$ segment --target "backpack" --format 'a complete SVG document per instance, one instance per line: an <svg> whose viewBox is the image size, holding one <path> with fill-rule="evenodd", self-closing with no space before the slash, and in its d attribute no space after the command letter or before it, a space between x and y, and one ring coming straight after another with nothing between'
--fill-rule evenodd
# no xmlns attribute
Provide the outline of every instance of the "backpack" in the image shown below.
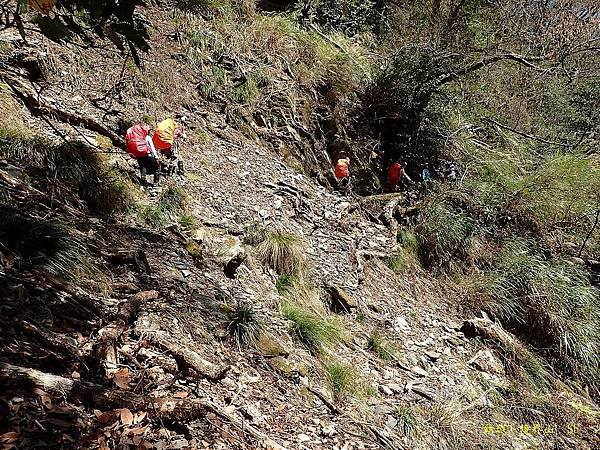
<svg viewBox="0 0 600 450"><path fill-rule="evenodd" d="M175 134L177 127L176 122L172 119L169 118L159 123L153 136L153 142L155 147L157 151L170 149L175 141Z"/></svg>
<svg viewBox="0 0 600 450"><path fill-rule="evenodd" d="M127 130L125 138L126 140L126 146L127 152L135 158L139 158L148 155L151 151L146 142L146 138L150 131L150 127L144 124L136 124Z"/></svg>

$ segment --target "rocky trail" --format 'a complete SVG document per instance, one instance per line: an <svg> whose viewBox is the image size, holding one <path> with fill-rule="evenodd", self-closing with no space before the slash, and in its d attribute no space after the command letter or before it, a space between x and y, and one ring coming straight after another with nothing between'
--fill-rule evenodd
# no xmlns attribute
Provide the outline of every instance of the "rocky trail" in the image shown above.
<svg viewBox="0 0 600 450"><path fill-rule="evenodd" d="M396 413L398 403L433 406L462 392L473 397L473 407L486 399L472 390L478 367L491 377L502 375L502 368L489 351L477 351L460 331L459 315L435 300L456 293L444 291L435 280L416 275L400 279L380 260L394 251L395 237L387 227L367 219L354 199L331 193L284 165L277 156L253 144L239 145L216 139L208 147L185 147L188 175L181 183L192 199L191 209L202 225L190 234L174 223L159 232L134 223L111 224L93 218L82 232L96 248L94 260L104 268L105 283L112 284L112 295L100 296L80 287L68 289L47 279L44 284L21 283L16 286L28 300L24 310L20 301L4 304L5 356L11 355L12 364L1 364L0 375L5 381L33 383L30 397L7 397L11 428L17 428L13 439L25 448L51 446L76 447L82 438L86 446L104 448L132 445L147 448L406 448ZM325 296L341 291L346 302L339 316L352 337L331 350L358 369L373 391L367 398L345 405L338 405L325 387L328 383L314 357L288 336L286 321L278 315L281 299L274 288L277 275L250 257L229 276L224 272L228 262L247 251L242 243L248 226L254 224L295 232L304 239L315 285L321 286ZM229 308L243 300L259 307L265 329L254 348L239 350L226 335ZM375 325L385 331L387 339L398 349L399 358L387 362L368 350L369 328ZM35 366L45 366L54 359L54 375L34 369L27 355L35 355ZM75 304L80 308L77 319L64 307ZM322 297L325 304L332 304L334 297ZM38 349L52 342L53 348Z"/></svg>

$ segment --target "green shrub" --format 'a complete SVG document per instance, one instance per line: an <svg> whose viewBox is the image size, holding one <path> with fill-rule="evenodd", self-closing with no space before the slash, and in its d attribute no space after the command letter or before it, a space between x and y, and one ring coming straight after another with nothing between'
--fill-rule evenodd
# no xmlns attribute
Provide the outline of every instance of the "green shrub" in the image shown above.
<svg viewBox="0 0 600 450"><path fill-rule="evenodd" d="M284 304L282 308L282 313L284 317L291 322L290 329L294 337L304 344L309 350L315 353L319 353L325 344L340 340L342 336L342 331L339 324L328 318L321 317L299 306Z"/></svg>
<svg viewBox="0 0 600 450"><path fill-rule="evenodd" d="M227 328L229 334L234 340L239 347L246 346L255 341L260 331L261 323L258 312L253 305L246 303L240 303L231 313L231 319Z"/></svg>

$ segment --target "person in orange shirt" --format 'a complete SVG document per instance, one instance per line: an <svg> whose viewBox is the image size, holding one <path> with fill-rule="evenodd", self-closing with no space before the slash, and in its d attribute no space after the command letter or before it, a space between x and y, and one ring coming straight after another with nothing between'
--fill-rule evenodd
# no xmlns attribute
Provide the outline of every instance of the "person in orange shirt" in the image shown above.
<svg viewBox="0 0 600 450"><path fill-rule="evenodd" d="M336 178L339 182L350 177L349 167L350 165L350 158L341 158L337 160L335 168L335 174Z"/></svg>

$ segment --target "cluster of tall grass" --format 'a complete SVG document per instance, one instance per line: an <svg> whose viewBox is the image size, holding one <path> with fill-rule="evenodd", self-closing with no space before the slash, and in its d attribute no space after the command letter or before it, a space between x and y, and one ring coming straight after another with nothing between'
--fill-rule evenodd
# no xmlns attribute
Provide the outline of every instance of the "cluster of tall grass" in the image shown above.
<svg viewBox="0 0 600 450"><path fill-rule="evenodd" d="M494 261L493 269L478 282L477 297L485 299L485 307L506 326L518 330L520 335L537 348L544 349L542 353L559 368L589 383L592 388L597 383L600 365L597 355L600 350L600 291L590 283L585 270L561 259L545 256L532 242L515 236L503 244Z"/></svg>
<svg viewBox="0 0 600 450"><path fill-rule="evenodd" d="M339 321L325 315L319 314L304 307L290 303L285 303L282 307L282 314L290 323L290 330L293 336L306 346L313 353L318 354L323 351L324 345L341 340L343 336L343 330Z"/></svg>
<svg viewBox="0 0 600 450"><path fill-rule="evenodd" d="M85 143L78 141L58 142L40 137L23 135L19 132L0 129L0 157L23 167L35 185L43 186L44 190L51 191L56 198L69 199L76 204L80 198L85 201L91 211L101 214L108 214L124 211L133 200L132 187L122 176L109 166L103 156Z"/></svg>
<svg viewBox="0 0 600 450"><path fill-rule="evenodd" d="M302 27L294 13L271 15L235 13L222 15L209 22L199 22L191 19L187 31L189 42L188 59L198 75L200 93L207 98L214 100L228 98L237 103L268 112L273 116L278 111L270 111L275 105L298 110L296 120L306 122L312 111L315 96L327 91L326 100L339 99L353 92L358 85L368 67L360 46L354 44L342 33L331 33L327 35ZM285 124L285 116L268 117L271 127Z"/></svg>
<svg viewBox="0 0 600 450"><path fill-rule="evenodd" d="M75 273L83 271L89 267L87 251L81 239L66 222L58 218L45 218L37 217L10 206L0 204L0 242L4 250L8 251L12 256L18 259L19 266L25 268L41 268L52 274L68 279L73 278Z"/></svg>

